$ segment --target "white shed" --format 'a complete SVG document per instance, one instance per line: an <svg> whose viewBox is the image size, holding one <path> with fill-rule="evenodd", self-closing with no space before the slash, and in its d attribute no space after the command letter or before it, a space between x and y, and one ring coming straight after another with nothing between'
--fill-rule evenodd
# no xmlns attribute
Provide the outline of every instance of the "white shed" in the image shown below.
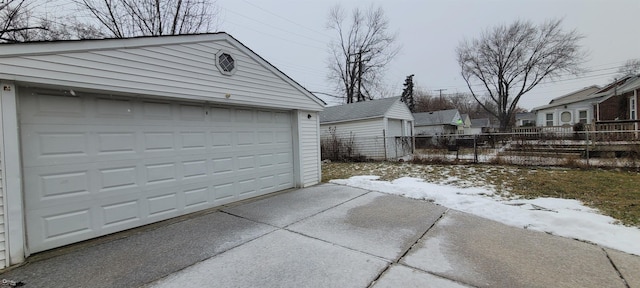
<svg viewBox="0 0 640 288"><path fill-rule="evenodd" d="M413 133L413 117L406 104L400 101L400 96L328 107L320 113L320 126L322 139L327 140L330 136L354 142L355 153L370 159L380 159L401 157L412 153L412 143L409 138Z"/></svg>
<svg viewBox="0 0 640 288"><path fill-rule="evenodd" d="M248 198L290 188L313 185L320 182L319 114L325 103L227 33L208 34L115 39L2 44L0 52L0 159L1 179L0 268L22 262L30 254Z"/></svg>

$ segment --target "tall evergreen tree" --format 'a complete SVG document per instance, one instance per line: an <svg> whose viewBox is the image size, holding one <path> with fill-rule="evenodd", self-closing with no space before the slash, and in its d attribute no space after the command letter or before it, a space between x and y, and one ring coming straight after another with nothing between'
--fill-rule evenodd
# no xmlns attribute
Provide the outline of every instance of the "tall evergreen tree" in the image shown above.
<svg viewBox="0 0 640 288"><path fill-rule="evenodd" d="M401 97L401 101L405 103L408 107L412 113L415 112L415 103L413 89L414 88L413 79L414 74L410 74L412 75L407 76L403 85L404 87Z"/></svg>

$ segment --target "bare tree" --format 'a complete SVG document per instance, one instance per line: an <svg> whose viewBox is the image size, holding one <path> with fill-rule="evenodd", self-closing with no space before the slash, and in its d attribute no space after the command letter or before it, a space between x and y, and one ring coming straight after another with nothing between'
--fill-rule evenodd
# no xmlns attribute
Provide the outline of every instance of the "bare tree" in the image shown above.
<svg viewBox="0 0 640 288"><path fill-rule="evenodd" d="M170 35L210 32L214 29L217 12L217 7L214 0L73 0L81 10L87 13L98 21L108 32L112 37L121 38L137 36Z"/></svg>
<svg viewBox="0 0 640 288"><path fill-rule="evenodd" d="M0 2L0 43L39 41L66 40L73 39L104 38L105 35L97 28L89 23L84 23L78 20L75 16L61 16L53 18L48 17L46 13L35 13L32 7L35 1L19 0L10 0L8 1Z"/></svg>
<svg viewBox="0 0 640 288"><path fill-rule="evenodd" d="M422 112L428 112L435 111L452 109L456 108L452 102L446 97L440 97L437 95L433 95L424 90L420 89L416 89L414 92L415 104L413 113Z"/></svg>
<svg viewBox="0 0 640 288"><path fill-rule="evenodd" d="M26 0L8 0L0 2L0 42L19 42L30 41L33 35L46 28L32 18L33 13L31 8Z"/></svg>
<svg viewBox="0 0 640 288"><path fill-rule="evenodd" d="M623 66L619 67L616 78L619 79L624 77L627 76L635 75L640 73L640 59L629 59L631 60L627 60Z"/></svg>
<svg viewBox="0 0 640 288"><path fill-rule="evenodd" d="M340 6L336 6L330 10L327 27L338 33L338 39L330 44L331 55L329 61L329 79L336 82L336 88L345 98L346 103L358 102L373 98L373 94L380 84L383 72L388 63L398 54L399 47L395 45L396 35L389 32L389 23L382 9L371 6L365 11L355 8L348 19L344 9Z"/></svg>
<svg viewBox="0 0 640 288"><path fill-rule="evenodd" d="M584 37L575 30L564 32L561 27L562 19L546 21L539 26L527 21L517 21L509 25L500 25L486 31L478 38L461 42L457 48L457 59L461 69L461 74L475 100L486 110L499 120L501 130L506 130L513 125L514 114L519 100L524 95L545 79L552 79L560 76L564 73L576 74L580 72L580 62L587 54L580 49L578 42Z"/></svg>

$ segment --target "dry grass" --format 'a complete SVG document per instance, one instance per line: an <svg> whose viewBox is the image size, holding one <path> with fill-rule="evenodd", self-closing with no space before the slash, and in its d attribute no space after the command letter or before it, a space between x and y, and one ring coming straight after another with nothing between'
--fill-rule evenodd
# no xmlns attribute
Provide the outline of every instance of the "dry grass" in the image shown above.
<svg viewBox="0 0 640 288"><path fill-rule="evenodd" d="M376 162L374 163L333 163L323 164L322 170L324 183L332 179L343 179L358 175L374 175L379 176L384 180L391 180L403 177L412 177L424 179L430 182L447 184L465 187L486 187L494 190L506 196L530 198L543 197L551 197L581 200L587 206L598 209L604 214L612 217L627 225L640 227L640 173L611 170L588 170L572 169L519 167L494 165L428 165L401 163Z"/></svg>

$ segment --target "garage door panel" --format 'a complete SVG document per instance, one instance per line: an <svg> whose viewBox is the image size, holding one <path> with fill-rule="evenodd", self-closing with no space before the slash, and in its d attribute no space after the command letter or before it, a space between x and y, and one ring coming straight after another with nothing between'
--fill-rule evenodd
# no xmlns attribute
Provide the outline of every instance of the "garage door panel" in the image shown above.
<svg viewBox="0 0 640 288"><path fill-rule="evenodd" d="M146 164L144 170L146 174L146 181L145 185L162 185L171 182L177 181L176 165L172 162L161 162L163 163Z"/></svg>
<svg viewBox="0 0 640 288"><path fill-rule="evenodd" d="M174 193L165 193L147 198L148 209L149 213L149 217L158 217L168 216L165 214L173 214L177 215L179 210L182 210L184 205L181 205L179 197L177 193L173 192Z"/></svg>
<svg viewBox="0 0 640 288"><path fill-rule="evenodd" d="M211 189L207 184L206 186L201 186L189 187L182 190L183 192L185 212L194 212L206 207L207 207L213 203L209 200L209 196Z"/></svg>
<svg viewBox="0 0 640 288"><path fill-rule="evenodd" d="M38 207L42 207L53 206L70 201L70 199L76 199L91 198L90 194L96 189L93 187L94 177L95 177L85 165L70 165L72 166L52 167L40 167L24 168L25 175L31 175L23 180L25 191L30 191L30 195L26 200L26 205L32 205Z"/></svg>
<svg viewBox="0 0 640 288"><path fill-rule="evenodd" d="M100 216L101 229L117 226L122 226L127 224L125 223L137 222L141 220L143 215L140 203L140 199L132 197L132 199L122 200L115 203L109 203L101 205L98 209Z"/></svg>
<svg viewBox="0 0 640 288"><path fill-rule="evenodd" d="M37 243L29 248L37 250L43 246L52 245L57 245L65 242L67 238L84 239L88 239L94 236L93 226L91 222L91 213L90 209L76 209L67 210L63 213L41 215L35 213L27 218L32 225L28 232L28 240Z"/></svg>
<svg viewBox="0 0 640 288"><path fill-rule="evenodd" d="M56 118L56 116L61 116L64 118L86 118L87 111L84 98L68 95L60 95L60 92L54 93L35 93L28 91L31 97L21 100L20 104L21 106L21 113L20 117L21 123L42 123L41 118ZM56 119L57 122L65 122L61 119ZM53 125L55 122L51 122Z"/></svg>
<svg viewBox="0 0 640 288"><path fill-rule="evenodd" d="M96 117L102 118L133 119L135 110L133 101L126 99L103 98L99 98L95 101L96 109Z"/></svg>
<svg viewBox="0 0 640 288"><path fill-rule="evenodd" d="M90 154L89 135L85 132L71 129L62 125L51 130L47 127L43 125L23 125L21 131L23 138L23 148L30 152L23 155L23 161L27 161L36 165L57 163L60 159L69 159L77 161L86 161Z"/></svg>
<svg viewBox="0 0 640 288"><path fill-rule="evenodd" d="M36 252L119 231L259 195L293 187L293 151L290 113L262 110L134 99L112 99L95 95L65 100L73 106L68 109L56 106L41 109L40 103L49 103L48 99L30 95L20 97L21 117L32 122L21 124L28 241L30 252Z"/></svg>
<svg viewBox="0 0 640 288"><path fill-rule="evenodd" d="M173 131L154 131L152 132L143 132L143 152L147 153L151 153L168 152L175 150L175 137Z"/></svg>
<svg viewBox="0 0 640 288"><path fill-rule="evenodd" d="M211 137L211 146L216 149L221 150L219 149L230 148L233 144L233 133L230 131L215 131L210 133Z"/></svg>
<svg viewBox="0 0 640 288"><path fill-rule="evenodd" d="M173 119L172 108L171 103L167 102L143 101L141 104L142 116L144 119L155 120L153 121L162 120L169 120Z"/></svg>
<svg viewBox="0 0 640 288"><path fill-rule="evenodd" d="M187 132L180 132L180 142L179 149L186 150L199 149L203 150L207 148L206 133L205 131L191 131Z"/></svg>
<svg viewBox="0 0 640 288"><path fill-rule="evenodd" d="M97 156L116 157L119 155L124 155L121 157L127 157L136 154L137 146L137 142L138 142L136 133L132 131L123 131L120 129L116 132L96 132L96 140L97 144L96 147L97 151L96 152Z"/></svg>
<svg viewBox="0 0 640 288"><path fill-rule="evenodd" d="M179 110L180 120L189 121L195 121L200 122L205 121L206 117L205 112L205 107L202 105L184 104L180 104L179 106Z"/></svg>
<svg viewBox="0 0 640 288"><path fill-rule="evenodd" d="M235 182L227 180L219 183L214 184L212 188L212 197L211 202L216 203L220 203L220 205L233 202L237 200L237 194L234 190Z"/></svg>
<svg viewBox="0 0 640 288"><path fill-rule="evenodd" d="M207 161L206 159L194 159L190 160L186 160L182 161L180 166L182 170L178 172L182 175L182 180L195 180L200 179L206 177L210 174Z"/></svg>
<svg viewBox="0 0 640 288"><path fill-rule="evenodd" d="M98 191L103 192L107 192L117 190L125 189L134 188L138 186L139 172L138 174L139 168L135 165L126 165L122 166L118 165L118 166L106 168L99 169L97 170L98 178Z"/></svg>

